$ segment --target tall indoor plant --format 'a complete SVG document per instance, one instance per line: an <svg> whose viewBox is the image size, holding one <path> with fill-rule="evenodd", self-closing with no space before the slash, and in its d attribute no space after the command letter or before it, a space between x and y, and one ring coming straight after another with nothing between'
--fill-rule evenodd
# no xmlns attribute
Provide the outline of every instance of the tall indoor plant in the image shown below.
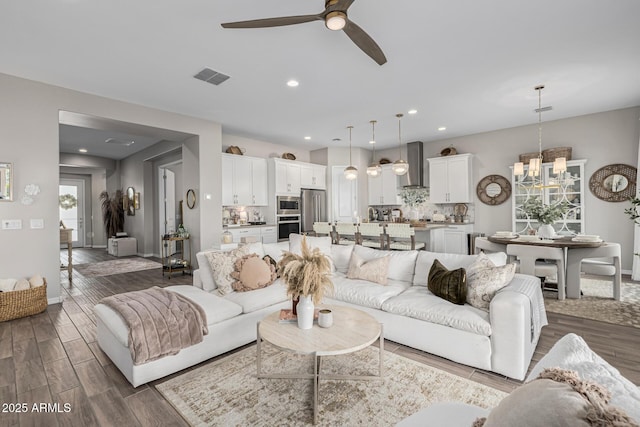
<svg viewBox="0 0 640 427"><path fill-rule="evenodd" d="M287 293L294 299L299 298L297 309L298 326L302 329L308 329L312 328L315 308L313 304L318 304L326 293L333 291L333 285L330 275L330 260L317 248L310 250L304 236L301 245L301 256L286 250L278 264L278 271L287 287Z"/></svg>
<svg viewBox="0 0 640 427"><path fill-rule="evenodd" d="M109 238L124 230L125 212L123 204L123 196L124 194L122 190L116 190L114 195L112 198L106 190L100 193L99 199L101 203L103 218L103 222L108 239Z"/></svg>

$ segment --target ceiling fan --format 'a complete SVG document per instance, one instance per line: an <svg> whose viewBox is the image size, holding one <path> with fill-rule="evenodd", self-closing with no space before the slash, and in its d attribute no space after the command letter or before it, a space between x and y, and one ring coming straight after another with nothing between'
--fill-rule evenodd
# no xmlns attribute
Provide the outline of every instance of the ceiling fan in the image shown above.
<svg viewBox="0 0 640 427"><path fill-rule="evenodd" d="M325 10L319 14L281 17L226 23L220 24L224 28L260 28L282 26L298 24L319 20L323 20L327 28L334 31L343 30L352 41L365 53L381 66L388 61L380 48L376 43L366 32L347 17L347 10L355 0L325 0Z"/></svg>

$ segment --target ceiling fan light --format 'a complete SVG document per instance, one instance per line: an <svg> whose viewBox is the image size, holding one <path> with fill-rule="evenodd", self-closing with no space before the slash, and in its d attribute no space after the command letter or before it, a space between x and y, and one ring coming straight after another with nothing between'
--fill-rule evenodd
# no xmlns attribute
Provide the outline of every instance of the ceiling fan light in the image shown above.
<svg viewBox="0 0 640 427"><path fill-rule="evenodd" d="M346 14L337 10L326 15L325 20L325 24L328 29L335 31L341 30L345 27L346 23Z"/></svg>
<svg viewBox="0 0 640 427"><path fill-rule="evenodd" d="M347 180L354 180L357 178L358 174L358 169L353 166L347 166L344 171L344 175Z"/></svg>
<svg viewBox="0 0 640 427"><path fill-rule="evenodd" d="M372 163L367 169L366 171L367 175L373 177L377 177L381 175L381 166L377 163Z"/></svg>
<svg viewBox="0 0 640 427"><path fill-rule="evenodd" d="M404 175L408 172L409 168L409 166L407 162L401 159L396 161L392 164L392 170L394 174L399 176Z"/></svg>

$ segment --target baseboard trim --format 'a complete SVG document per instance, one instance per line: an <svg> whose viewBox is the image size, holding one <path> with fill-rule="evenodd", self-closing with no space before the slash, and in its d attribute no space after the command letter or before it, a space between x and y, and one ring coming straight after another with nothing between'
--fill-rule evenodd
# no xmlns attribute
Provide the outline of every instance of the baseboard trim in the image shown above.
<svg viewBox="0 0 640 427"><path fill-rule="evenodd" d="M48 298L48 305L56 304L61 302L61 298L59 297L55 297L53 298Z"/></svg>
<svg viewBox="0 0 640 427"><path fill-rule="evenodd" d="M632 275L632 270L621 270L621 273L627 275Z"/></svg>
<svg viewBox="0 0 640 427"><path fill-rule="evenodd" d="M97 248L106 249L107 247L107 245L93 245L92 248Z"/></svg>

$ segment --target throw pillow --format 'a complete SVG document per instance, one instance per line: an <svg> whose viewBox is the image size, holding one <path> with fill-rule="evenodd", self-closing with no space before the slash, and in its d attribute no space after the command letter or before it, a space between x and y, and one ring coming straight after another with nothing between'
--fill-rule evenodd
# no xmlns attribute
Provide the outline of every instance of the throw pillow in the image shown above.
<svg viewBox="0 0 640 427"><path fill-rule="evenodd" d="M332 272L336 270L331 255L331 239L329 236L323 237L306 236L298 234L290 234L289 239L289 251L297 255L301 255L302 251L301 247L303 238L306 238L306 243L309 250L312 251L316 248L329 259Z"/></svg>
<svg viewBox="0 0 640 427"><path fill-rule="evenodd" d="M26 279L19 279L15 285L14 290L16 291L25 290L30 288L30 284L28 280Z"/></svg>
<svg viewBox="0 0 640 427"><path fill-rule="evenodd" d="M347 273L347 278L352 279L358 279L365 280L384 285L388 283L387 275L389 266L390 256L386 256L366 261L361 258L356 254L352 253L349 266Z"/></svg>
<svg viewBox="0 0 640 427"><path fill-rule="evenodd" d="M497 292L511 282L515 274L516 264L508 264L501 266L496 266L484 253L480 253L477 258L467 269L467 282L468 286L466 300L472 306L483 310L488 311L491 301Z"/></svg>
<svg viewBox="0 0 640 427"><path fill-rule="evenodd" d="M238 248L230 251L209 251L205 253L206 257L211 269L214 280L217 285L218 295L223 296L233 291L232 284L234 280L231 276L231 274L234 270L235 261L239 258L247 254L248 246L242 246Z"/></svg>
<svg viewBox="0 0 640 427"><path fill-rule="evenodd" d="M277 273L277 261L269 255L265 255L262 259L269 264L273 266L276 271L276 275ZM277 277L280 277L278 274Z"/></svg>
<svg viewBox="0 0 640 427"><path fill-rule="evenodd" d="M275 267L266 260L261 259L257 254L253 253L237 259L234 265L234 271L230 276L236 280L232 284L233 289L240 292L245 292L266 287L273 283L276 278Z"/></svg>
<svg viewBox="0 0 640 427"><path fill-rule="evenodd" d="M620 409L609 405L610 393L604 386L594 382L580 379L575 371L565 370L558 368L544 369L539 378L516 389L501 401L499 405L490 412L487 418L480 418L474 422L473 427L495 427L523 425L528 427L567 426L638 426Z"/></svg>
<svg viewBox="0 0 640 427"><path fill-rule="evenodd" d="M44 278L40 275L35 275L29 279L30 286L31 288L35 288L41 286L42 286L46 283L45 282Z"/></svg>
<svg viewBox="0 0 640 427"><path fill-rule="evenodd" d="M9 278L7 279L0 279L0 291L2 292L6 292L13 291L17 281L16 279Z"/></svg>
<svg viewBox="0 0 640 427"><path fill-rule="evenodd" d="M466 279L466 273L464 268L460 268L450 271L436 259L432 265L428 275L428 289L435 295L448 301L461 306L465 303L467 290Z"/></svg>

